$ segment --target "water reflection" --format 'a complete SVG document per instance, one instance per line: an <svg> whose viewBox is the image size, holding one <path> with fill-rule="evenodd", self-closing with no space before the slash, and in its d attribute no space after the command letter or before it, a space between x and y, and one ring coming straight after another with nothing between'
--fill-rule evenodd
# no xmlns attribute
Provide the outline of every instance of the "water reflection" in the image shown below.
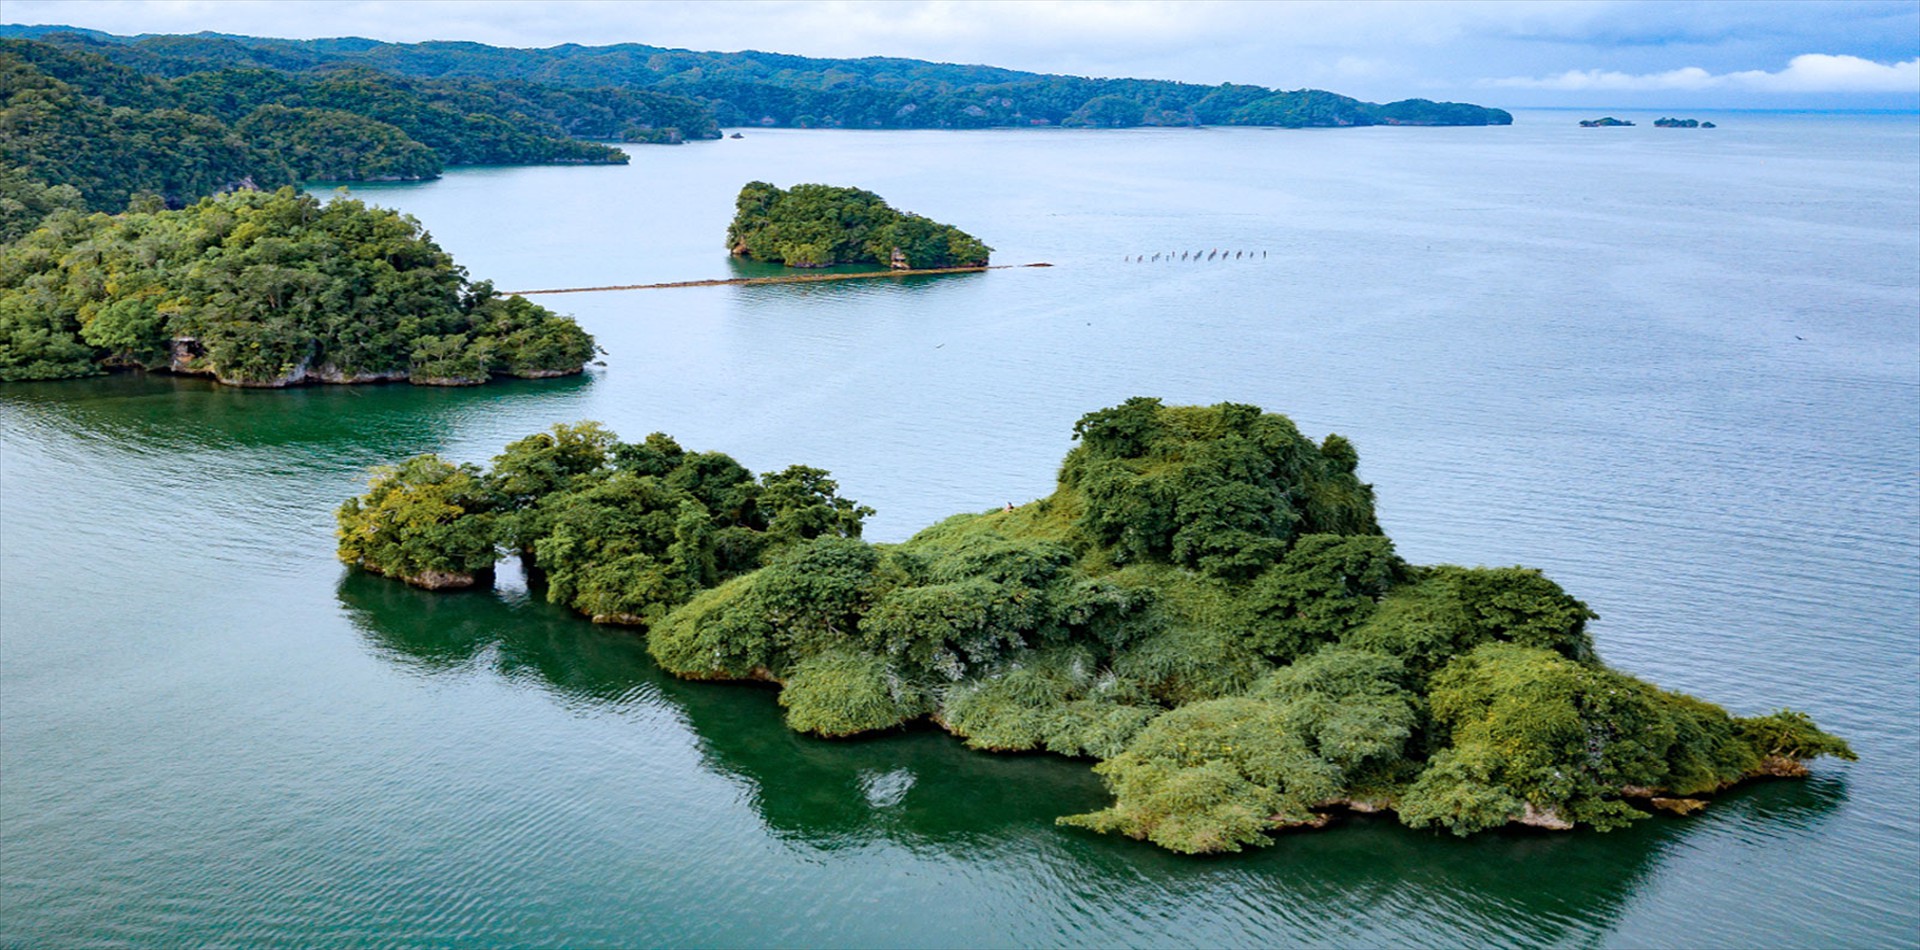
<svg viewBox="0 0 1920 950"><path fill-rule="evenodd" d="M1051 833L1055 816L1100 807L1106 796L1087 766L1050 757L978 755L930 727L851 741L826 741L788 731L773 689L759 685L685 682L663 673L646 653L642 637L628 630L593 625L522 590L434 594L357 571L348 571L336 590L349 618L383 658L423 675L462 673L480 666L505 677L532 680L567 705L610 706L638 702L665 703L678 713L710 768L743 781L753 806L773 834L797 844L827 849L883 838L914 846L978 845L1005 838L1010 827Z"/></svg>
<svg viewBox="0 0 1920 950"><path fill-rule="evenodd" d="M977 286L991 274L975 273L880 277L856 280L835 280L753 285L735 288L742 302L752 305L776 302L823 302L957 290ZM875 264L853 264L801 270L775 264L729 258L729 277L752 278L872 273L888 269Z"/></svg>
<svg viewBox="0 0 1920 950"><path fill-rule="evenodd" d="M117 448L181 450L298 446L342 447L357 456L390 461L444 440L445 434L470 421L498 417L570 418L583 410L597 379L591 374L547 380L503 379L478 387L423 387L402 384L298 387L284 390L257 390L219 385L204 378L130 372L90 379L8 384L0 391L0 408L16 413L36 428Z"/></svg>
<svg viewBox="0 0 1920 950"><path fill-rule="evenodd" d="M1070 887L1085 912L1182 919L1198 916L1205 932L1266 918L1282 943L1292 927L1307 939L1425 943L1464 940L1560 945L1590 943L1609 933L1648 882L1676 856L1728 855L1768 838L1805 836L1846 801L1846 783L1838 776L1754 785L1723 796L1700 818L1659 816L1613 834L1506 831L1464 839L1406 829L1389 818L1354 816L1328 832L1282 835L1272 847L1238 856L1197 859L1171 854L1138 842L1055 828L1055 816L1102 806L1106 796L1085 764L1049 756L980 755L928 727L854 741L819 741L785 729L773 689L764 686L684 682L661 673L632 631L593 626L521 589L445 595L351 571L338 585L338 599L380 656L428 677L485 671L537 685L563 704L608 711L644 702L672 709L710 770L736 778L771 835L820 855L884 842L947 859L1030 859L1035 852L1059 854L1048 886Z"/></svg>

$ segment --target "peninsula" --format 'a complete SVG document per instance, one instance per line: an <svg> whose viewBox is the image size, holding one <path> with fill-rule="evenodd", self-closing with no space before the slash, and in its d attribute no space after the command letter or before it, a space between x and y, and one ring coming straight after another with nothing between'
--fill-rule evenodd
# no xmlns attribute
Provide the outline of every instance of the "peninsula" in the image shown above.
<svg viewBox="0 0 1920 950"><path fill-rule="evenodd" d="M854 736L925 719L983 751L1041 751L1094 759L1114 796L1111 806L1060 823L1140 838L1182 853L1229 851L1266 844L1275 830L1324 825L1342 809L1394 813L1403 824L1466 834L1516 823L1552 829L1621 827L1657 809L1691 814L1714 792L1754 777L1806 775L1806 759L1854 756L1848 745L1792 710L1745 718L1606 667L1586 630L1595 613L1535 569L1409 565L1380 530L1354 447L1337 434L1312 442L1285 417L1245 404L1175 407L1138 397L1080 418L1053 494L1022 506L949 518L896 545L860 540L868 508L844 496L826 471L798 465L757 478L723 453L688 451L662 433L629 444L589 422L512 442L486 470L423 455L375 473L368 492L339 508L339 556L347 563L429 588L482 584L505 552L517 554L544 596L601 622L640 625L659 664L682 678L776 682L791 728L825 737Z"/></svg>

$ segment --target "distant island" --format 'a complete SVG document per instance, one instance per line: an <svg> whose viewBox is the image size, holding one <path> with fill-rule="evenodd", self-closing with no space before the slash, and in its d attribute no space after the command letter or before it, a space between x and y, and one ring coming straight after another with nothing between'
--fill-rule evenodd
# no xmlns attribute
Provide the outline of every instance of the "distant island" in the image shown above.
<svg viewBox="0 0 1920 950"><path fill-rule="evenodd" d="M1656 128L1691 128L1709 129L1716 128L1715 123L1708 121L1704 122L1693 119L1682 119L1663 117L1653 123Z"/></svg>
<svg viewBox="0 0 1920 950"><path fill-rule="evenodd" d="M1631 121L1622 120L1610 116L1602 118L1579 121L1579 126L1585 128L1633 127L1635 123Z"/></svg>
<svg viewBox="0 0 1920 950"><path fill-rule="evenodd" d="M901 544L869 544L859 537L871 509L843 496L827 471L798 465L756 477L724 453L690 451L662 433L628 444L595 424L562 425L507 445L486 470L423 455L375 472L367 491L337 509L339 557L351 565L431 589L485 584L504 552L518 554L536 591L599 622L640 625L659 664L682 678L774 682L790 728L825 737L855 736L926 720L982 750L1090 757L1114 796L1109 808L1060 818L1061 824L1140 838L1181 853L1240 851L1283 829L1323 826L1341 811L1393 812L1403 824L1467 834L1505 826L1618 828L1658 810L1690 815L1714 792L1756 777L1805 775L1807 759L1854 756L1847 744L1793 710L1746 718L1609 668L1597 657L1586 624L1597 615L1535 569L1409 565L1380 530L1354 447L1337 434L1314 443L1283 416L1242 404L1177 407L1138 397L1080 418L1054 493L1034 503L944 519Z"/></svg>
<svg viewBox="0 0 1920 950"><path fill-rule="evenodd" d="M703 52L631 44L515 49L465 42L388 43L358 38L293 40L214 34L127 37L63 26L5 25L0 33L97 54L149 75L177 77L210 71L266 72L303 81L346 70L382 75L388 83L423 82L437 85L431 101L465 103L510 96L529 105L515 113L490 110L508 124L525 127L518 114L587 138L621 138L621 123L678 129L683 139L706 137L709 126L872 129L887 128L1090 127L1241 125L1295 128L1388 125L1511 125L1510 113L1477 105L1409 99L1377 105L1319 89L1284 90L1230 83L1213 86L1157 80L1087 78L896 58L824 59L757 51ZM698 119L665 101L649 104L651 118L617 116L639 105L626 97L645 92L699 105ZM672 134L640 132L636 140L670 141Z"/></svg>
<svg viewBox="0 0 1920 950"><path fill-rule="evenodd" d="M743 258L805 268L868 262L898 270L986 266L992 249L968 233L914 214L897 211L876 194L863 189L804 183L785 190L765 182L751 182L744 186L736 199L736 212L725 239L732 254Z"/></svg>
<svg viewBox="0 0 1920 950"><path fill-rule="evenodd" d="M487 282L468 283L465 272L408 217L343 197L326 203L288 187L275 192L237 191L170 211L156 194L139 195L122 215L86 214L81 193L69 184L40 189L13 182L46 212L26 234L0 248L0 380L16 381L96 375L117 367L211 376L223 384L256 387L407 380L420 385L475 385L497 376L544 377L579 373L597 349L579 325L519 297L499 298Z"/></svg>

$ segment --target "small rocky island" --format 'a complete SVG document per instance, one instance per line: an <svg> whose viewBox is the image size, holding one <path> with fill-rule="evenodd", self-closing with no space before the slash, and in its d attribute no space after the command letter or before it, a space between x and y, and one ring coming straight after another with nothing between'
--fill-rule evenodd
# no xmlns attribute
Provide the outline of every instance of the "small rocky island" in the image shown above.
<svg viewBox="0 0 1920 950"><path fill-rule="evenodd" d="M228 385L277 388L306 383L410 382L422 385L477 385L499 376L538 378L578 373L597 351L593 339L574 322L518 297L498 298L488 282L473 283L413 218L342 197L325 202L287 187L274 192L236 191L171 211L150 195L118 216L59 209L0 252L0 381L83 377L122 367L208 376Z"/></svg>
<svg viewBox="0 0 1920 950"><path fill-rule="evenodd" d="M1381 531L1354 446L1337 434L1312 442L1285 417L1245 404L1176 407L1142 397L1081 417L1052 495L1022 506L951 517L896 545L861 541L867 508L844 496L826 471L799 465L757 477L723 453L689 451L662 433L628 444L593 423L559 426L508 445L487 470L423 455L375 473L368 492L338 509L339 556L347 563L429 588L485 584L500 557L517 554L544 597L602 622L639 626L660 665L683 678L777 683L790 728L826 737L856 736L927 720L977 749L1090 758L1114 795L1110 808L1060 818L1062 824L1137 837L1182 853L1233 851L1269 843L1275 830L1326 825L1343 811L1392 812L1403 824L1463 835L1516 823L1545 829L1618 828L1658 810L1690 815L1713 793L1749 779L1806 775L1807 759L1854 756L1847 744L1791 709L1744 718L1603 664L1586 628L1596 614L1536 569L1410 565Z"/></svg>
<svg viewBox="0 0 1920 950"><path fill-rule="evenodd" d="M1689 118L1685 119L1662 117L1653 123L1656 128L1714 129L1716 125L1710 121L1702 121Z"/></svg>
<svg viewBox="0 0 1920 950"><path fill-rule="evenodd" d="M879 195L863 189L804 183L785 190L758 180L744 186L736 199L736 214L727 231L727 246L736 257L806 268L855 263L871 263L896 269L926 269L986 266L992 248L960 229L892 208Z"/></svg>
<svg viewBox="0 0 1920 950"><path fill-rule="evenodd" d="M1609 116L1597 119L1579 120L1579 127L1586 128L1632 127L1636 124L1631 121L1619 119Z"/></svg>

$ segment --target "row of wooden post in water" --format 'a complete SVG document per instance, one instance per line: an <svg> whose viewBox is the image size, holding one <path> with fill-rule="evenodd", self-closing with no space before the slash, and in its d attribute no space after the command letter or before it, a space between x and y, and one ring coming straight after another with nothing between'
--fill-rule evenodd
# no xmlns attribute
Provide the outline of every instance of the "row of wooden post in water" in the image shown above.
<svg viewBox="0 0 1920 950"><path fill-rule="evenodd" d="M1134 263L1145 263L1167 261L1199 261L1251 259L1256 258L1265 259L1269 252L1262 250L1257 252L1237 250L1229 251L1212 249L1206 252L1196 251L1181 251L1176 258L1175 252L1155 253L1151 255L1128 255L1124 260Z"/></svg>

